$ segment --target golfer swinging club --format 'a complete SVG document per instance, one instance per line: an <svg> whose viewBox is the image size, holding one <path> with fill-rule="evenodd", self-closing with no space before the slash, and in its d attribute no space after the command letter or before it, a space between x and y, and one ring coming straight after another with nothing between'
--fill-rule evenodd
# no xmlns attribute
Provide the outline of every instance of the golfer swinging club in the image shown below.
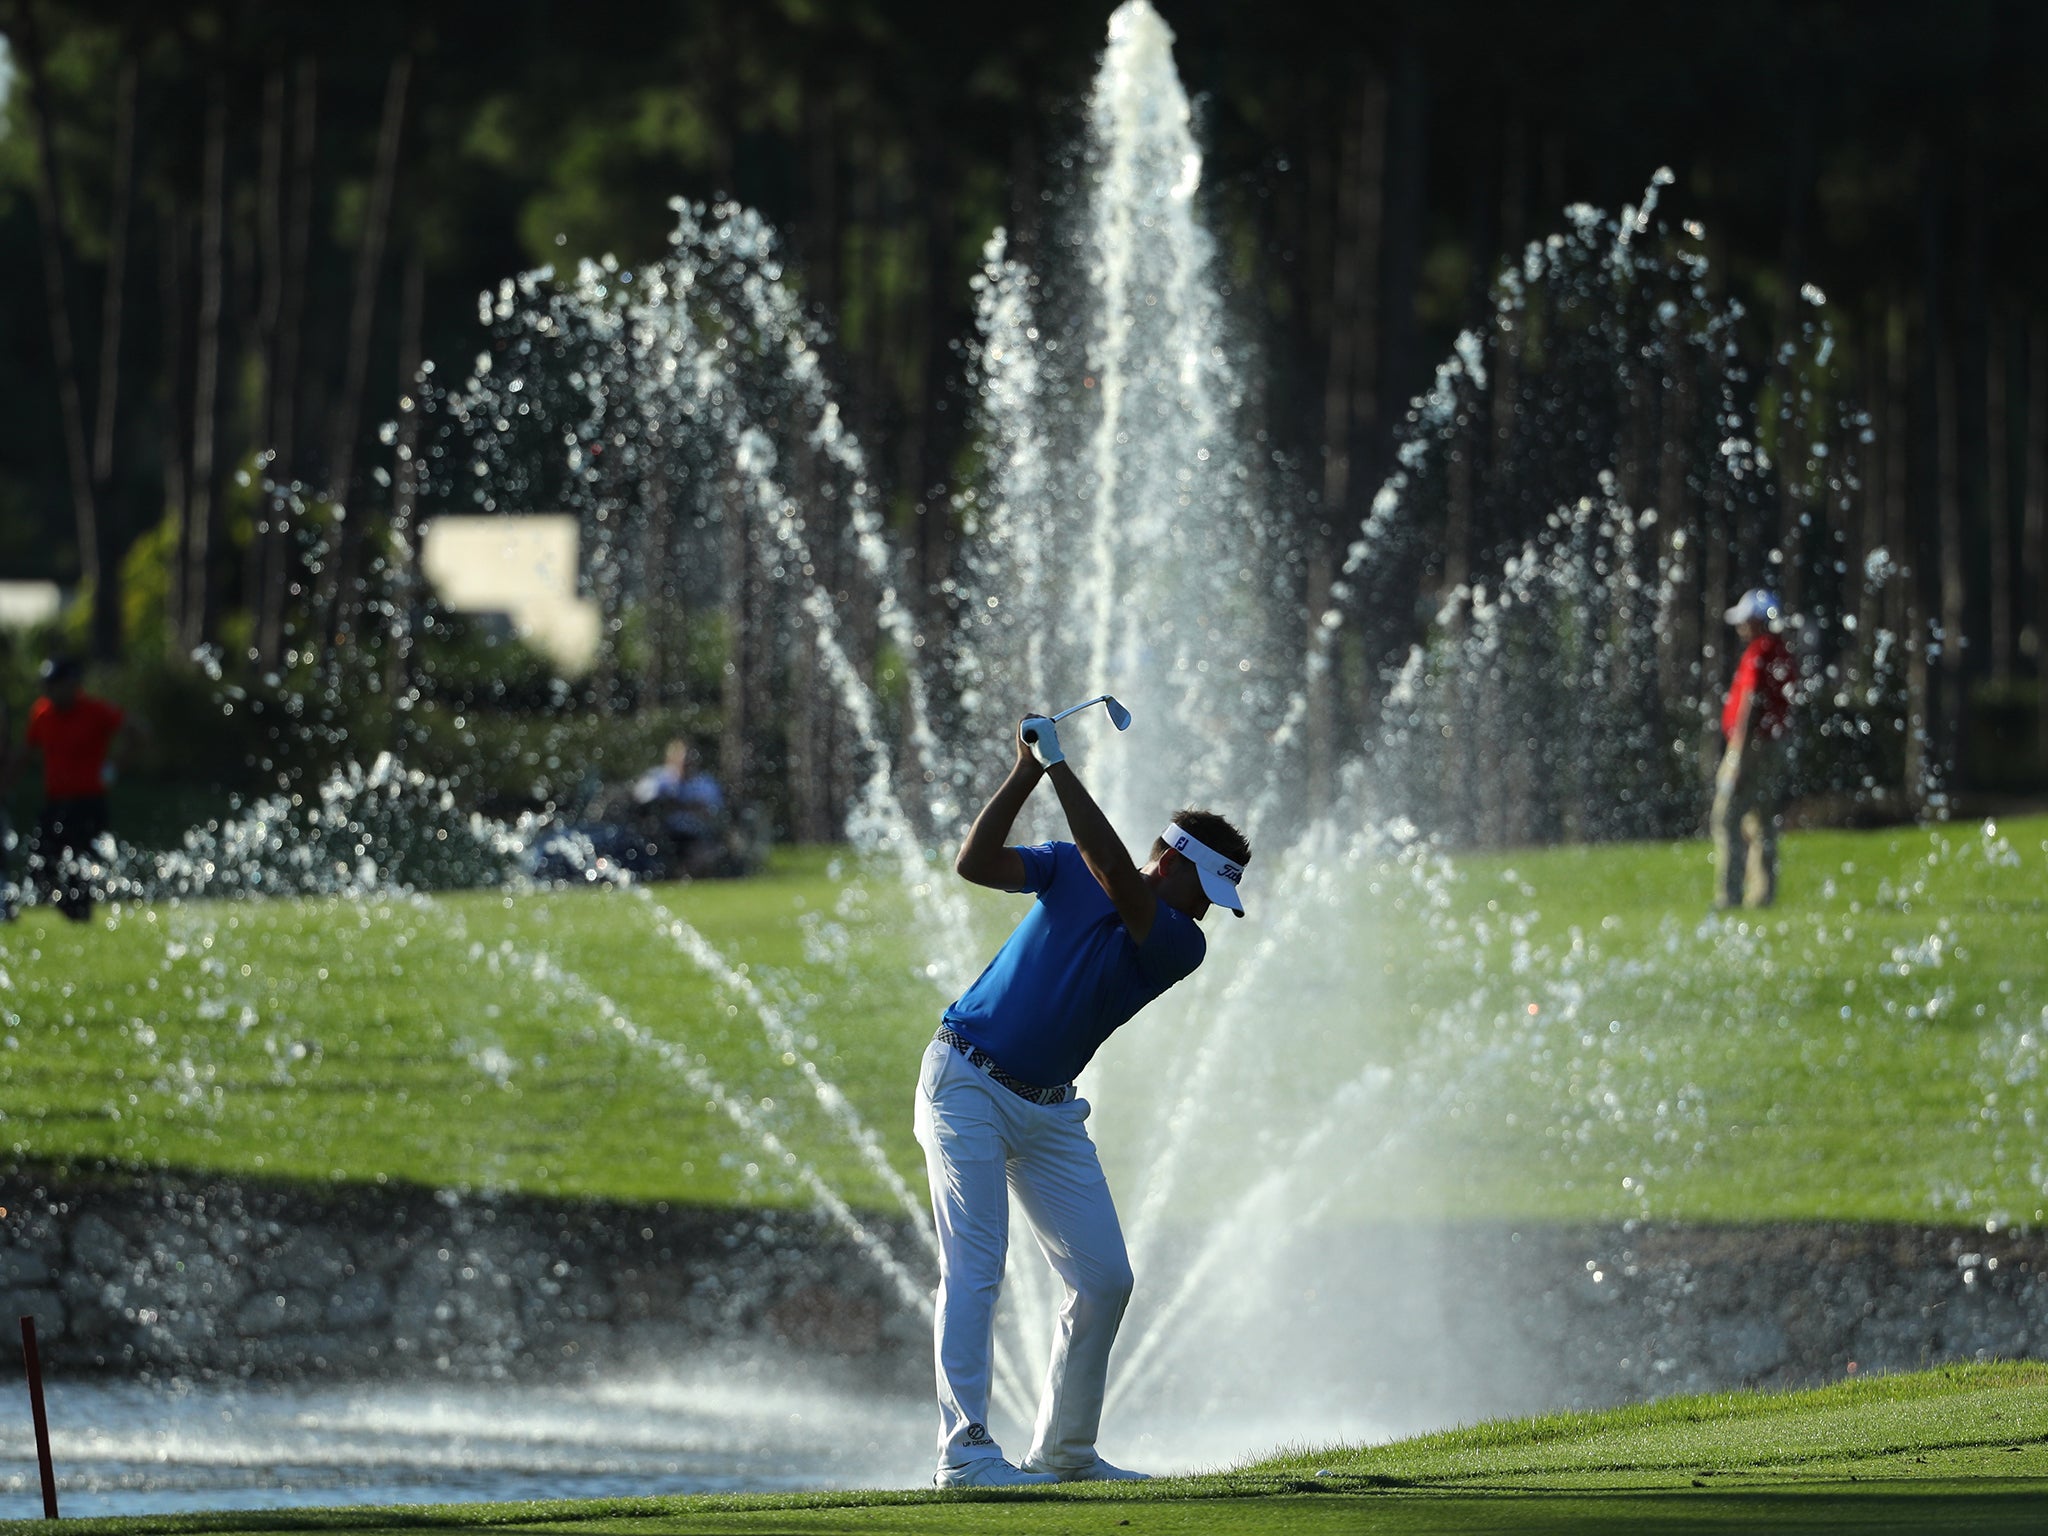
<svg viewBox="0 0 2048 1536"><path fill-rule="evenodd" d="M956 872L973 883L1038 898L978 980L949 1009L923 1059L915 1112L916 1135L926 1154L940 1253L934 1341L940 1410L938 1486L1002 1486L1145 1477L1106 1462L1095 1451L1110 1354L1134 1282L1120 1226L1073 1080L1111 1033L1202 963L1206 945L1198 923L1213 903L1243 914L1237 886L1251 849L1242 834L1214 812L1187 810L1174 817L1140 870L1063 755L1052 720L1033 715L1021 722L1010 773L975 820L956 858ZM1032 1443L1021 1467L1008 1462L987 1428L995 1310L1004 1269L1011 1190L1065 1291ZM1014 820L1041 778L1050 775L1074 841L1006 847Z"/></svg>

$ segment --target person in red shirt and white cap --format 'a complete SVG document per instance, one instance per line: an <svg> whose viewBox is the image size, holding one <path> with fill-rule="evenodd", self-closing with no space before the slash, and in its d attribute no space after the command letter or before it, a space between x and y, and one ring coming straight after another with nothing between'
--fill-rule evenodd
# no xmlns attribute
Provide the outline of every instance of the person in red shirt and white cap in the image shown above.
<svg viewBox="0 0 2048 1536"><path fill-rule="evenodd" d="M27 863L32 882L68 918L82 923L90 917L94 901L91 861L95 842L108 828L107 789L111 776L110 750L131 724L119 706L82 691L83 667L73 657L53 656L41 668L43 695L31 708L25 733L25 746L40 753L44 798L38 833Z"/></svg>
<svg viewBox="0 0 2048 1536"><path fill-rule="evenodd" d="M1777 880L1777 837L1789 784L1793 697L1799 676L1796 659L1777 631L1782 609L1777 595L1764 587L1750 590L1723 615L1745 644L1723 708L1722 725L1726 746L1717 776L1711 822L1716 872L1716 907L1767 907L1775 900Z"/></svg>

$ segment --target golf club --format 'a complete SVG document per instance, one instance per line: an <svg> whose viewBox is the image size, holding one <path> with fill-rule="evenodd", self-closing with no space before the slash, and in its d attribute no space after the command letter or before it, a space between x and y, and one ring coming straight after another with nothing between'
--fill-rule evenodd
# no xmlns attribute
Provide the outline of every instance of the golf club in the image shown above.
<svg viewBox="0 0 2048 1536"><path fill-rule="evenodd" d="M1068 716L1099 703L1104 705L1116 729L1121 732L1128 729L1132 720L1131 713L1112 696L1103 694L1067 708L1049 717L1049 721L1055 724ZM1037 733L1028 731L1023 734L1023 738L1027 743L1035 741Z"/></svg>

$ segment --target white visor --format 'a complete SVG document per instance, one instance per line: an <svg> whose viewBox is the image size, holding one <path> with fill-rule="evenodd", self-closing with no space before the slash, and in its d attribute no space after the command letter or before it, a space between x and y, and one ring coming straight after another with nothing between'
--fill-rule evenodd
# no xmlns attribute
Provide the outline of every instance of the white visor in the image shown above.
<svg viewBox="0 0 2048 1536"><path fill-rule="evenodd" d="M1218 853L1175 824L1170 824L1161 836L1167 846L1191 860L1198 870L1204 893L1212 903L1228 908L1241 917L1245 913L1238 893L1243 871L1239 864Z"/></svg>

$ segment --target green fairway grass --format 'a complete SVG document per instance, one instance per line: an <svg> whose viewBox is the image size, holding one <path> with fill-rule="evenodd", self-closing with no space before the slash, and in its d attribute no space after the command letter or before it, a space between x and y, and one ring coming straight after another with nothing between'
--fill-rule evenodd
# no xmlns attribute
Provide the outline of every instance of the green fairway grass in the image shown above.
<svg viewBox="0 0 2048 1536"><path fill-rule="evenodd" d="M83 928L36 908L0 933L0 1154L17 1172L159 1170L298 1181L408 1184L696 1205L805 1203L801 1164L870 1209L897 1199L804 1074L835 1084L889 1168L921 1186L908 1109L916 1059L946 998L915 941L893 873L854 882L831 851L784 853L757 879L640 889L198 903L120 909ZM1581 1219L1839 1219L2031 1226L2047 1208L2048 820L1788 837L1782 903L1770 913L1711 915L1703 844L1615 845L1388 864L1347 874L1346 943L1286 963L1319 1046L1314 1073L1294 1068L1305 1024L1276 1049L1276 1080L1314 1096L1363 1061L1407 1078L1405 1153L1349 1201L1346 1214ZM1104 1052L1111 1075L1180 1036L1179 992L1149 1011ZM974 908L991 948L1018 904L992 895ZM1211 934L1219 948L1257 942L1255 919ZM734 973L716 978L700 965L707 944ZM734 1114L781 1137L773 1149L735 1123Z"/></svg>
<svg viewBox="0 0 2048 1536"><path fill-rule="evenodd" d="M2048 821L2034 820L1871 832L1813 832L1787 838L1780 904L1765 912L1710 913L1708 852L1702 843L1573 847L1459 859L1447 895L1384 876L1383 920L1358 949L1385 977L1380 1027L1405 1041L1415 1096L1431 1096L1434 1121L1418 1148L1412 1182L1389 1170L1377 1198L1395 1208L1514 1219L1851 1220L2033 1226L2048 1218L2048 1072Z"/></svg>
<svg viewBox="0 0 2048 1536"><path fill-rule="evenodd" d="M1972 1365L1781 1395L1715 1394L1607 1411L1490 1423L1381 1446L1295 1453L1213 1475L1009 1493L859 1492L224 1514L70 1521L81 1536L145 1536L150 1533L346 1531L360 1533L471 1529L637 1533L864 1533L873 1536L1158 1532L1385 1533L1638 1531L2039 1532L2048 1494L2048 1365ZM36 1524L0 1522L0 1536L31 1536Z"/></svg>
<svg viewBox="0 0 2048 1536"><path fill-rule="evenodd" d="M844 891L819 853L787 855L756 879L632 891L476 892L365 901L289 898L129 909L87 928L35 909L0 937L6 1039L0 1039L0 1146L32 1166L158 1168L295 1180L389 1182L715 1205L794 1200L784 1169L762 1167L728 1118L639 1037L687 1047L745 1107L801 1144L839 1151L763 1031L731 987L714 984L676 942L679 920L759 980L823 1070L884 1126L937 1007L889 917L840 906ZM858 953L854 986L834 986L827 1024L805 986L823 981L830 966L805 963L806 933L813 951L833 943ZM857 1203L882 1204L886 1195L857 1159L841 1157L830 1171Z"/></svg>
<svg viewBox="0 0 2048 1536"><path fill-rule="evenodd" d="M1439 951L1436 989L1449 991L1443 959L1467 971L1465 1038L1524 1019L1523 1042L1491 1076L1478 1075L1443 1143L1438 1194L1450 1206L1510 1215L1629 1216L1731 1221L1833 1219L2033 1226L2048 1216L2048 1074L2048 821L1859 833L1815 832L1788 839L1781 903L1767 913L1706 913L1709 862L1701 844L1562 849L1462 864L1456 942ZM1502 907L1483 943L1469 936L1482 897ZM1505 1201L1496 1183L1503 1162L1521 1168L1521 1185Z"/></svg>

